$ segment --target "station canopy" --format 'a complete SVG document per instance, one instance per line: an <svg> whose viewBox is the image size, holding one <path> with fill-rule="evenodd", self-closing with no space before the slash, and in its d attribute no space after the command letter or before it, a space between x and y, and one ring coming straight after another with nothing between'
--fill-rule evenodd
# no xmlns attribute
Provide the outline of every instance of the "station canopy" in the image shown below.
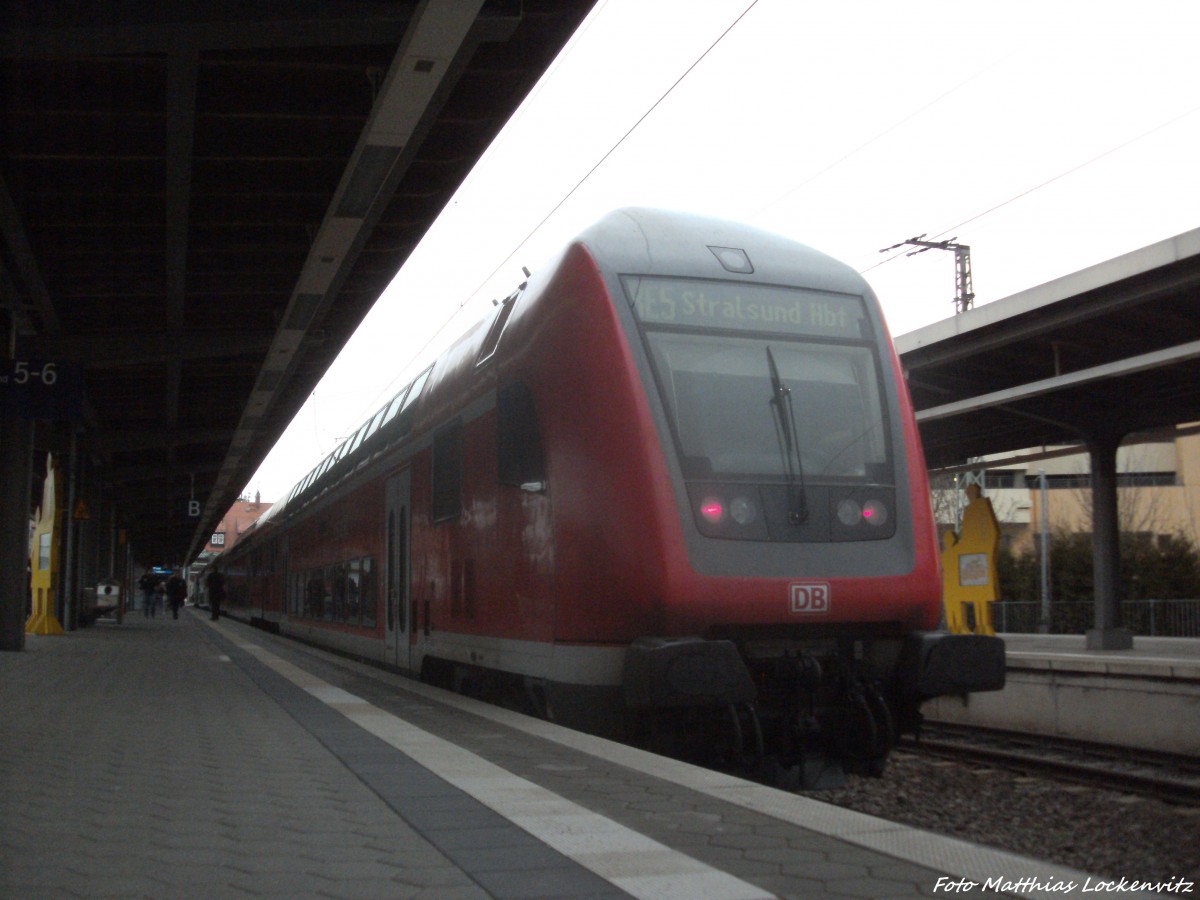
<svg viewBox="0 0 1200 900"><path fill-rule="evenodd" d="M1045 448L1118 439L1136 433L1165 430L1200 421L1200 228L896 338L896 342L913 399L929 468L969 467L973 461L1010 452L1029 459Z"/></svg>
<svg viewBox="0 0 1200 900"><path fill-rule="evenodd" d="M0 31L0 320L15 327L15 359L27 373L51 373L58 387L79 386L54 428L39 422L34 449L68 455L73 431L78 455L114 500L118 520L144 563L194 557L353 332L471 169L585 17L592 3L573 0L410 0L269 0L88 3L42 0L8 6Z"/></svg>

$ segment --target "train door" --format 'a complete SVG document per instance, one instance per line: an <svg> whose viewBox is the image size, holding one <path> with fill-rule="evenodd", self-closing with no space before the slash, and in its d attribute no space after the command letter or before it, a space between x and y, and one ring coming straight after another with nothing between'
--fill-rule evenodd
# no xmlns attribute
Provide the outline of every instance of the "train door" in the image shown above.
<svg viewBox="0 0 1200 900"><path fill-rule="evenodd" d="M411 473L408 469L388 480L386 491L386 538L387 542L386 579L386 618L387 662L406 670L411 667L412 623L410 619L411 481Z"/></svg>

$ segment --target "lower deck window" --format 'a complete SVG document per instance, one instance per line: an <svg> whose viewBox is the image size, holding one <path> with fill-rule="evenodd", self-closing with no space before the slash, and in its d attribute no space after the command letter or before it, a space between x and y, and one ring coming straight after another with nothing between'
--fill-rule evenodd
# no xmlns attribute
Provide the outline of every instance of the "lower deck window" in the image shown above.
<svg viewBox="0 0 1200 900"><path fill-rule="evenodd" d="M291 573L289 577L287 607L291 616L296 618L335 622L373 628L378 621L377 607L376 568L374 556L367 555L329 565Z"/></svg>

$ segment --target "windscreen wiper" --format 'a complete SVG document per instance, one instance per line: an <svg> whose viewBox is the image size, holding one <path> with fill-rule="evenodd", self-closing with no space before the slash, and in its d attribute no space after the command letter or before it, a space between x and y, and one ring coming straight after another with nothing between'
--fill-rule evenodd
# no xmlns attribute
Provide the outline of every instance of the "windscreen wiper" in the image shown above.
<svg viewBox="0 0 1200 900"><path fill-rule="evenodd" d="M771 404L787 485L787 516L789 524L797 526L807 521L808 516L802 459L792 399L791 389L782 382L771 348L767 345L766 352L772 388Z"/></svg>

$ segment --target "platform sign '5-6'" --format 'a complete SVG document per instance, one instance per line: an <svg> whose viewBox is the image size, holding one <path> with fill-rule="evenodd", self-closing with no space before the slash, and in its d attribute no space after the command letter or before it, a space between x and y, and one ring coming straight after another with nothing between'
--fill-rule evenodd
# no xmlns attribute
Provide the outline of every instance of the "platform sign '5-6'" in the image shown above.
<svg viewBox="0 0 1200 900"><path fill-rule="evenodd" d="M17 360L11 362L11 373L7 375L13 385L23 385L30 382L39 383L48 387L52 386L58 382L58 364L53 362L31 364L28 360ZM7 376L0 376L1 380Z"/></svg>
<svg viewBox="0 0 1200 900"><path fill-rule="evenodd" d="M65 419L78 417L82 396L82 373L77 367L60 362L24 359L0 361L0 415L18 418L43 419Z"/></svg>

